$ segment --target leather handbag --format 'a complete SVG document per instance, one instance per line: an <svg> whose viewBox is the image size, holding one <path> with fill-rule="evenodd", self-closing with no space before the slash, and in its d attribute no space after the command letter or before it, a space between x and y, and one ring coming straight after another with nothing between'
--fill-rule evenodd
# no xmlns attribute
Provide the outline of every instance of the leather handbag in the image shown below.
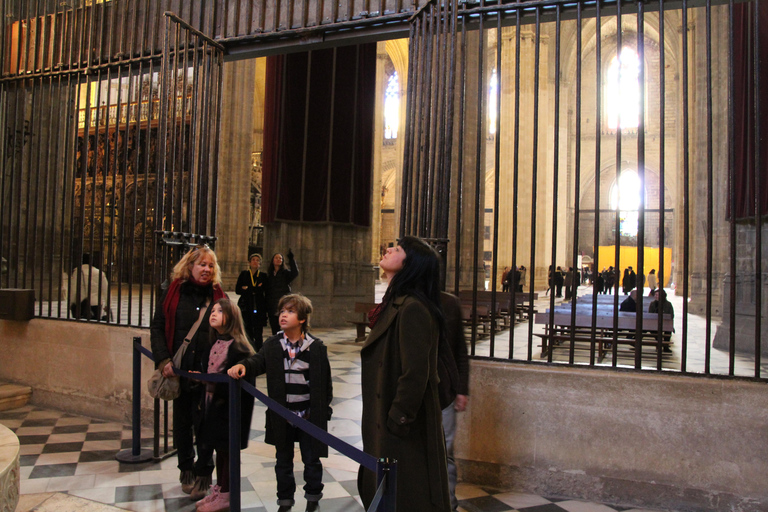
<svg viewBox="0 0 768 512"><path fill-rule="evenodd" d="M147 389L150 396L154 398L168 401L173 400L180 395L180 380L179 376L165 377L162 373L163 368L157 368L147 382ZM176 368L180 368L183 357L191 341L199 327L207 311L210 300L205 301L205 306L200 310L200 314L198 318L191 328L181 347L177 350L172 359L172 365Z"/></svg>

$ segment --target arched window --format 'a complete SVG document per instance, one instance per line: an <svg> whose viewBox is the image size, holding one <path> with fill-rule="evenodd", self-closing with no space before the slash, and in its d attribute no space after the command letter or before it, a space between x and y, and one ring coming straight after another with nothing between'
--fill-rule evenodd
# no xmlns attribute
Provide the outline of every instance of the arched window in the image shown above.
<svg viewBox="0 0 768 512"><path fill-rule="evenodd" d="M498 81L497 70L493 69L489 82L488 118L489 122L489 135L495 135L496 131L497 111L497 101Z"/></svg>
<svg viewBox="0 0 768 512"><path fill-rule="evenodd" d="M618 56L614 57L609 65L604 86L605 98L605 111L607 127L612 130L637 128L639 122L640 94L639 73L641 65L637 54L634 50L628 47L624 47Z"/></svg>
<svg viewBox="0 0 768 512"><path fill-rule="evenodd" d="M385 92L384 113L384 139L396 139L399 125L399 118L400 100L398 75L395 70L389 77L387 87Z"/></svg>
<svg viewBox="0 0 768 512"><path fill-rule="evenodd" d="M641 183L638 175L635 170L627 169L621 172L618 182L613 185L610 196L612 210L619 210L620 220L620 231L622 236L635 237L638 231L638 210L640 206L641 195L646 191L641 190Z"/></svg>

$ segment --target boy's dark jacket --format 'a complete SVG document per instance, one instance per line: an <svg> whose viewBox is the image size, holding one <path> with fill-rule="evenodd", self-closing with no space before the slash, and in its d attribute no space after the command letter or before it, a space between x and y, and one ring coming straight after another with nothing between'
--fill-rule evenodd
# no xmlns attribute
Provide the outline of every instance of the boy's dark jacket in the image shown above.
<svg viewBox="0 0 768 512"><path fill-rule="evenodd" d="M326 347L322 341L310 335L313 340L309 348L310 360L309 364L310 400L310 414L309 421L322 429L327 430L327 423L333 413L330 405L333 398L331 372ZM283 335L280 331L278 334L267 339L258 353L242 361L246 369L246 378L253 378L266 372L268 396L282 405L287 405L286 396L284 361L284 353L280 340ZM268 409L266 416L266 429L265 442L277 446L284 445L287 422L281 417ZM312 446L314 453L321 457L328 457L328 446L313 438Z"/></svg>

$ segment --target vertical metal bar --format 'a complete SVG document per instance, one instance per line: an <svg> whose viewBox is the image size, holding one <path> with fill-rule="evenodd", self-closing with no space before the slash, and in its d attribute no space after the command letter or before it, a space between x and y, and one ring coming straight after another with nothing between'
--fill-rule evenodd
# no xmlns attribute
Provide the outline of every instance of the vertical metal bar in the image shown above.
<svg viewBox="0 0 768 512"><path fill-rule="evenodd" d="M482 236L480 218L484 211L484 205L481 199L480 189L484 180L482 156L484 112L484 99L485 93L484 78L484 59L485 35L483 26L484 22L484 14L480 14L478 34L477 59L477 82L476 103L477 114L476 121L475 162L474 212L473 231L473 255L472 276L472 338L476 340L477 318L477 307L478 273L482 267L482 262L479 252L479 243ZM481 6L485 3L481 0Z"/></svg>
<svg viewBox="0 0 768 512"><path fill-rule="evenodd" d="M216 136L211 138L213 139L213 150L210 154L211 170L211 188L213 192L212 203L210 206L210 227L209 231L212 236L216 236L217 230L217 199L216 192L218 189L218 164L219 142L220 137ZM217 88L217 94L213 97L218 99L213 119L209 123L210 126L215 127L215 134L221 134L221 126L222 94L220 93L223 81L223 54L221 50L217 49L214 51L216 70L218 74L215 84Z"/></svg>
<svg viewBox="0 0 768 512"><path fill-rule="evenodd" d="M729 239L730 255L730 264L729 271L730 275L729 298L729 354L733 354L735 350L735 339L736 277L737 240L736 235L736 171L733 133L735 126L735 118L733 94L728 94L728 121L729 175L729 191L728 195L730 202L730 225ZM729 62L733 63L735 54L733 37L734 33L734 0L729 0ZM729 68L729 91L733 91L735 81L733 64Z"/></svg>
<svg viewBox="0 0 768 512"><path fill-rule="evenodd" d="M502 18L501 12L496 13L496 75L497 79L495 92L496 100L495 113L496 117L495 122L494 161L494 188L493 237L492 247L493 261L491 272L491 309L490 313L491 323L490 346L490 354L492 358L495 350L496 312L496 285L499 265L497 256L498 251L499 215L500 197L500 167L501 111L501 100L502 66L501 54L502 46L502 26L501 22ZM486 125L482 122L481 126Z"/></svg>
<svg viewBox="0 0 768 512"><path fill-rule="evenodd" d="M239 512L241 506L240 497L240 469L241 429L241 395L242 391L239 381L230 378L228 384L229 412L229 471L231 476L230 481L229 497L231 510Z"/></svg>
<svg viewBox="0 0 768 512"><path fill-rule="evenodd" d="M143 67L140 63L136 80L136 93L134 93L133 65L129 65L129 74L131 78L129 82L128 97L129 104L125 134L126 142L126 162L124 166L124 198L128 198L126 194L128 177L129 148L133 148L133 203L131 207L131 241L127 259L129 281L128 295L127 322L131 324L133 317L133 297L135 278L135 265L137 248L135 242L135 226L139 225L138 219L140 210L145 217L141 223L144 239L146 234L150 208L147 195L150 187L149 178L149 155L152 117L151 113L154 102L152 97L153 83L153 62L150 61L148 80L147 103L147 117L145 138L146 150L145 148L146 159L144 165L140 167L140 159L142 139L142 111L144 107L143 94ZM142 263L142 274L140 281L138 316L138 325L141 325L143 293L143 272L144 264ZM144 199L143 208L139 208L140 172L143 173L145 195ZM135 122L131 123L131 109L135 113ZM143 239L141 249L142 254L145 249L146 240ZM135 96L136 105L131 108L131 102ZM159 144L160 130L156 129L156 133ZM161 187L160 182L156 181L154 186ZM156 158L161 158L159 151ZM142 257L142 262L147 260Z"/></svg>
<svg viewBox="0 0 768 512"><path fill-rule="evenodd" d="M138 326L144 325L143 318L144 284L146 280L145 269L151 274L159 266L156 251L156 247L153 243L150 250L152 258L147 254L147 246L151 241L147 240L148 231L147 227L153 219L156 227L158 223L157 219L160 213L156 208L152 208L149 195L150 183L150 145L152 121L155 117L156 105L159 109L160 100L154 102L152 96L152 86L154 78L155 68L155 62L150 60L147 74L150 86L149 87L146 111L147 109L145 163L141 169L144 176L143 219L142 226L140 259L142 263L140 267L138 309ZM139 106L137 110L137 134L141 132L141 81L139 81L139 92L138 96ZM139 158L140 141L138 138L135 144L136 150L136 165L134 175L134 180L138 180L139 168L138 164ZM155 295L157 291L156 287L151 287L149 316L150 320L154 310ZM133 256L135 248L131 247L131 275L134 271L134 263ZM155 173L155 188L161 190L161 183ZM136 193L134 200L134 206L138 202L139 186L135 186ZM144 66L140 66L140 76ZM158 129L155 133L160 134L158 122ZM129 304L133 305L130 295ZM150 264L143 263L150 260ZM138 212L133 214L138 217ZM132 293L133 287L128 292ZM139 211L134 208L135 212Z"/></svg>
<svg viewBox="0 0 768 512"><path fill-rule="evenodd" d="M595 76L595 171L594 231L593 236L593 276L601 274L599 263L601 206L600 202L601 182L602 108L602 34L601 0L596 0L596 12L595 25L596 29L595 40L596 69ZM597 308L593 307L591 313L591 338L595 339L596 335ZM595 285L597 280L593 277L593 305L597 305L598 290ZM595 349L590 348L590 366L595 365Z"/></svg>
<svg viewBox="0 0 768 512"><path fill-rule="evenodd" d="M645 31L645 5L643 0L637 0L637 52L639 63L638 75L639 103L637 139L637 148L638 176L640 184L639 193L637 250L637 261L636 284L637 288L636 337L637 342L635 353L635 366L639 368L642 364L641 356L643 316L644 308L643 293L646 276L644 265L645 233L645 213L646 209L645 198L646 183L645 164L645 108L646 104L645 93L645 48L644 43ZM657 346L657 370L662 370L661 355L662 347Z"/></svg>
<svg viewBox="0 0 768 512"><path fill-rule="evenodd" d="M456 58L457 0L452 0L449 9L450 22L445 36L450 38L449 51L447 58L446 75L445 111L446 122L440 126L445 126L443 137L442 162L440 168L443 173L441 195L444 199L444 209L439 230L439 237L447 240L449 233L450 211L450 200L452 164L454 123L454 107ZM380 12L384 13L383 6Z"/></svg>
<svg viewBox="0 0 768 512"><path fill-rule="evenodd" d="M665 114L666 100L666 90L665 29L665 16L664 3L660 0L659 5L659 68L660 72L659 91L659 207L659 270L657 276L659 289L664 290L664 278L667 277L665 271L665 248L666 244L665 225L665 197L666 193L665 176L666 118ZM657 325L657 346L662 345L663 335L663 314L659 314ZM707 373L709 366L709 358L705 358L705 366Z"/></svg>
<svg viewBox="0 0 768 512"><path fill-rule="evenodd" d="M707 157L707 216L706 271L706 306L705 316L706 320L705 335L705 360L709 361L711 357L712 317L712 307L713 251L714 237L713 214L714 205L713 190L713 134L712 130L713 124L712 95L712 52L711 1L707 0L705 9L706 23L706 102Z"/></svg>
<svg viewBox="0 0 768 512"><path fill-rule="evenodd" d="M690 162L689 153L690 149L689 130L689 101L688 78L688 11L687 0L682 0L682 23L683 27L682 34L682 57L683 73L682 77L683 97L683 190L684 212L683 217L684 221L683 250L683 274L678 273L683 280L682 334L682 345L681 370L686 372L688 331L688 312L690 257ZM730 374L733 376L734 354L731 350L730 357Z"/></svg>
<svg viewBox="0 0 768 512"><path fill-rule="evenodd" d="M577 291L581 281L582 266L578 264L579 231L580 221L581 175L581 101L582 57L582 4L577 2L576 11L576 74L575 125L575 158L574 181L574 212L572 260L572 289L570 293L572 302L571 324L575 326ZM594 354L595 344L590 343L590 353ZM573 348L574 344L572 339L571 346L571 354L573 354ZM573 363L573 356L569 355L569 362Z"/></svg>
<svg viewBox="0 0 768 512"><path fill-rule="evenodd" d="M539 101L540 67L541 39L541 11L540 6L536 6L535 12L534 83L534 97L532 165L531 208L531 250L530 259L532 263L536 261L535 257L536 243L536 202L538 190L538 157ZM554 289L550 301L550 313L548 323L548 332L553 332L554 312ZM554 286L553 276L554 268L550 268L547 278L552 280ZM532 339L533 322L529 322L529 339ZM547 353L547 362L552 363L552 350ZM532 357L532 347L529 343L529 361Z"/></svg>
<svg viewBox="0 0 768 512"><path fill-rule="evenodd" d="M460 83L459 112L459 117L458 121L459 125L458 150L457 161L458 159L456 206L455 229L454 280L454 294L458 294L460 283L462 232L463 199L464 187L464 141L463 136L465 129L466 74L467 46L467 38L466 17L462 16L462 22L461 33L462 37L460 49L461 55L461 60L459 77ZM471 351L474 355L475 340L471 338Z"/></svg>
<svg viewBox="0 0 768 512"><path fill-rule="evenodd" d="M613 210L614 218L614 263L615 285L613 289L613 328L612 332L613 342L612 366L617 367L618 316L619 302L618 292L622 278L620 263L621 234L620 229L621 204L620 187L622 152L622 115L618 113L615 142L616 161L615 166L615 182L617 189L617 204ZM618 73L617 83L621 84L622 67L621 63L622 43L622 17L621 0L617 0L616 4L617 8L617 37L616 54ZM642 351L642 347L636 347L636 352Z"/></svg>
<svg viewBox="0 0 768 512"><path fill-rule="evenodd" d="M158 140L156 183L155 219L156 231L163 230L164 226L168 231L169 225L163 226L163 219L165 211L164 202L165 195L164 191L165 185L165 177L167 166L166 150L167 142L168 118L168 102L167 93L168 89L169 75L173 67L169 61L171 60L170 49L170 41L171 19L166 17L165 22L166 27L164 38L163 55L159 89L160 91L160 107L158 128L157 135Z"/></svg>
<svg viewBox="0 0 768 512"><path fill-rule="evenodd" d="M520 166L519 152L520 140L520 86L521 22L521 9L517 8L515 12L515 60L514 83L514 92L513 163L513 187L512 208L513 212L512 237L512 259L510 272L516 272L520 265L518 261L519 211L519 188ZM517 315L517 289L514 285L509 288L511 292L509 306L511 318L511 323L509 337L509 358L513 360L515 331L514 326ZM530 305L529 324L533 323L532 313L533 307L533 293L534 271L529 272L531 279L531 283L529 287L528 300ZM532 336L528 337L528 362L532 357ZM521 286L525 284L521 279Z"/></svg>
<svg viewBox="0 0 768 512"><path fill-rule="evenodd" d="M414 136L416 132L415 120L415 102L417 98L417 61L419 57L418 48L420 44L420 33L421 19L417 18L415 22L411 24L409 42L409 57L407 101L407 109L403 163L404 175L401 186L401 196L399 237L405 236L410 210L407 205L412 184L413 163L415 147Z"/></svg>
<svg viewBox="0 0 768 512"><path fill-rule="evenodd" d="M553 161L552 176L553 180L552 191L552 215L551 260L551 264L552 272L557 272L557 249L559 190L559 104L560 100L559 89L559 80L560 66L559 61L560 53L560 5L558 4L556 10L555 45L555 70L554 103L553 144ZM550 293L550 311L554 314L555 298L555 289L554 274L549 274L553 276L552 289ZM536 68L537 76L541 71L538 62ZM550 363L552 355L550 350L549 357ZM572 323L571 328L571 332L573 332L574 325ZM573 357L569 354L569 361ZM571 342L571 347L575 344Z"/></svg>
<svg viewBox="0 0 768 512"><path fill-rule="evenodd" d="M266 31L266 0L261 0L259 10L259 14L258 27L257 31L262 33Z"/></svg>
<svg viewBox="0 0 768 512"><path fill-rule="evenodd" d="M764 292L762 262L762 236L763 216L762 189L763 185L762 180L763 163L761 157L761 140L762 135L761 126L762 119L761 115L762 105L760 100L761 84L760 78L761 68L761 59L767 57L764 53L765 48L760 46L760 2L756 1L752 4L753 16L753 30L754 38L753 42L754 104L754 123L755 127L754 140L754 186L755 230L755 296L755 377L760 379L761 367L762 305Z"/></svg>

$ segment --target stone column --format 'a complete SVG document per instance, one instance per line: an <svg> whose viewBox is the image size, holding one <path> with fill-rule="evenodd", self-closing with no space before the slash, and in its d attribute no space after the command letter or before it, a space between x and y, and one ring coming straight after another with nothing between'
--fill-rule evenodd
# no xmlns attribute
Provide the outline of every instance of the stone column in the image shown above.
<svg viewBox="0 0 768 512"><path fill-rule="evenodd" d="M223 286L225 290L233 290L240 271L247 267L249 205L250 201L250 182L253 124L252 116L254 100L256 60L251 59L225 63L223 70L222 105L220 143L216 233L218 237L216 251L222 272Z"/></svg>

